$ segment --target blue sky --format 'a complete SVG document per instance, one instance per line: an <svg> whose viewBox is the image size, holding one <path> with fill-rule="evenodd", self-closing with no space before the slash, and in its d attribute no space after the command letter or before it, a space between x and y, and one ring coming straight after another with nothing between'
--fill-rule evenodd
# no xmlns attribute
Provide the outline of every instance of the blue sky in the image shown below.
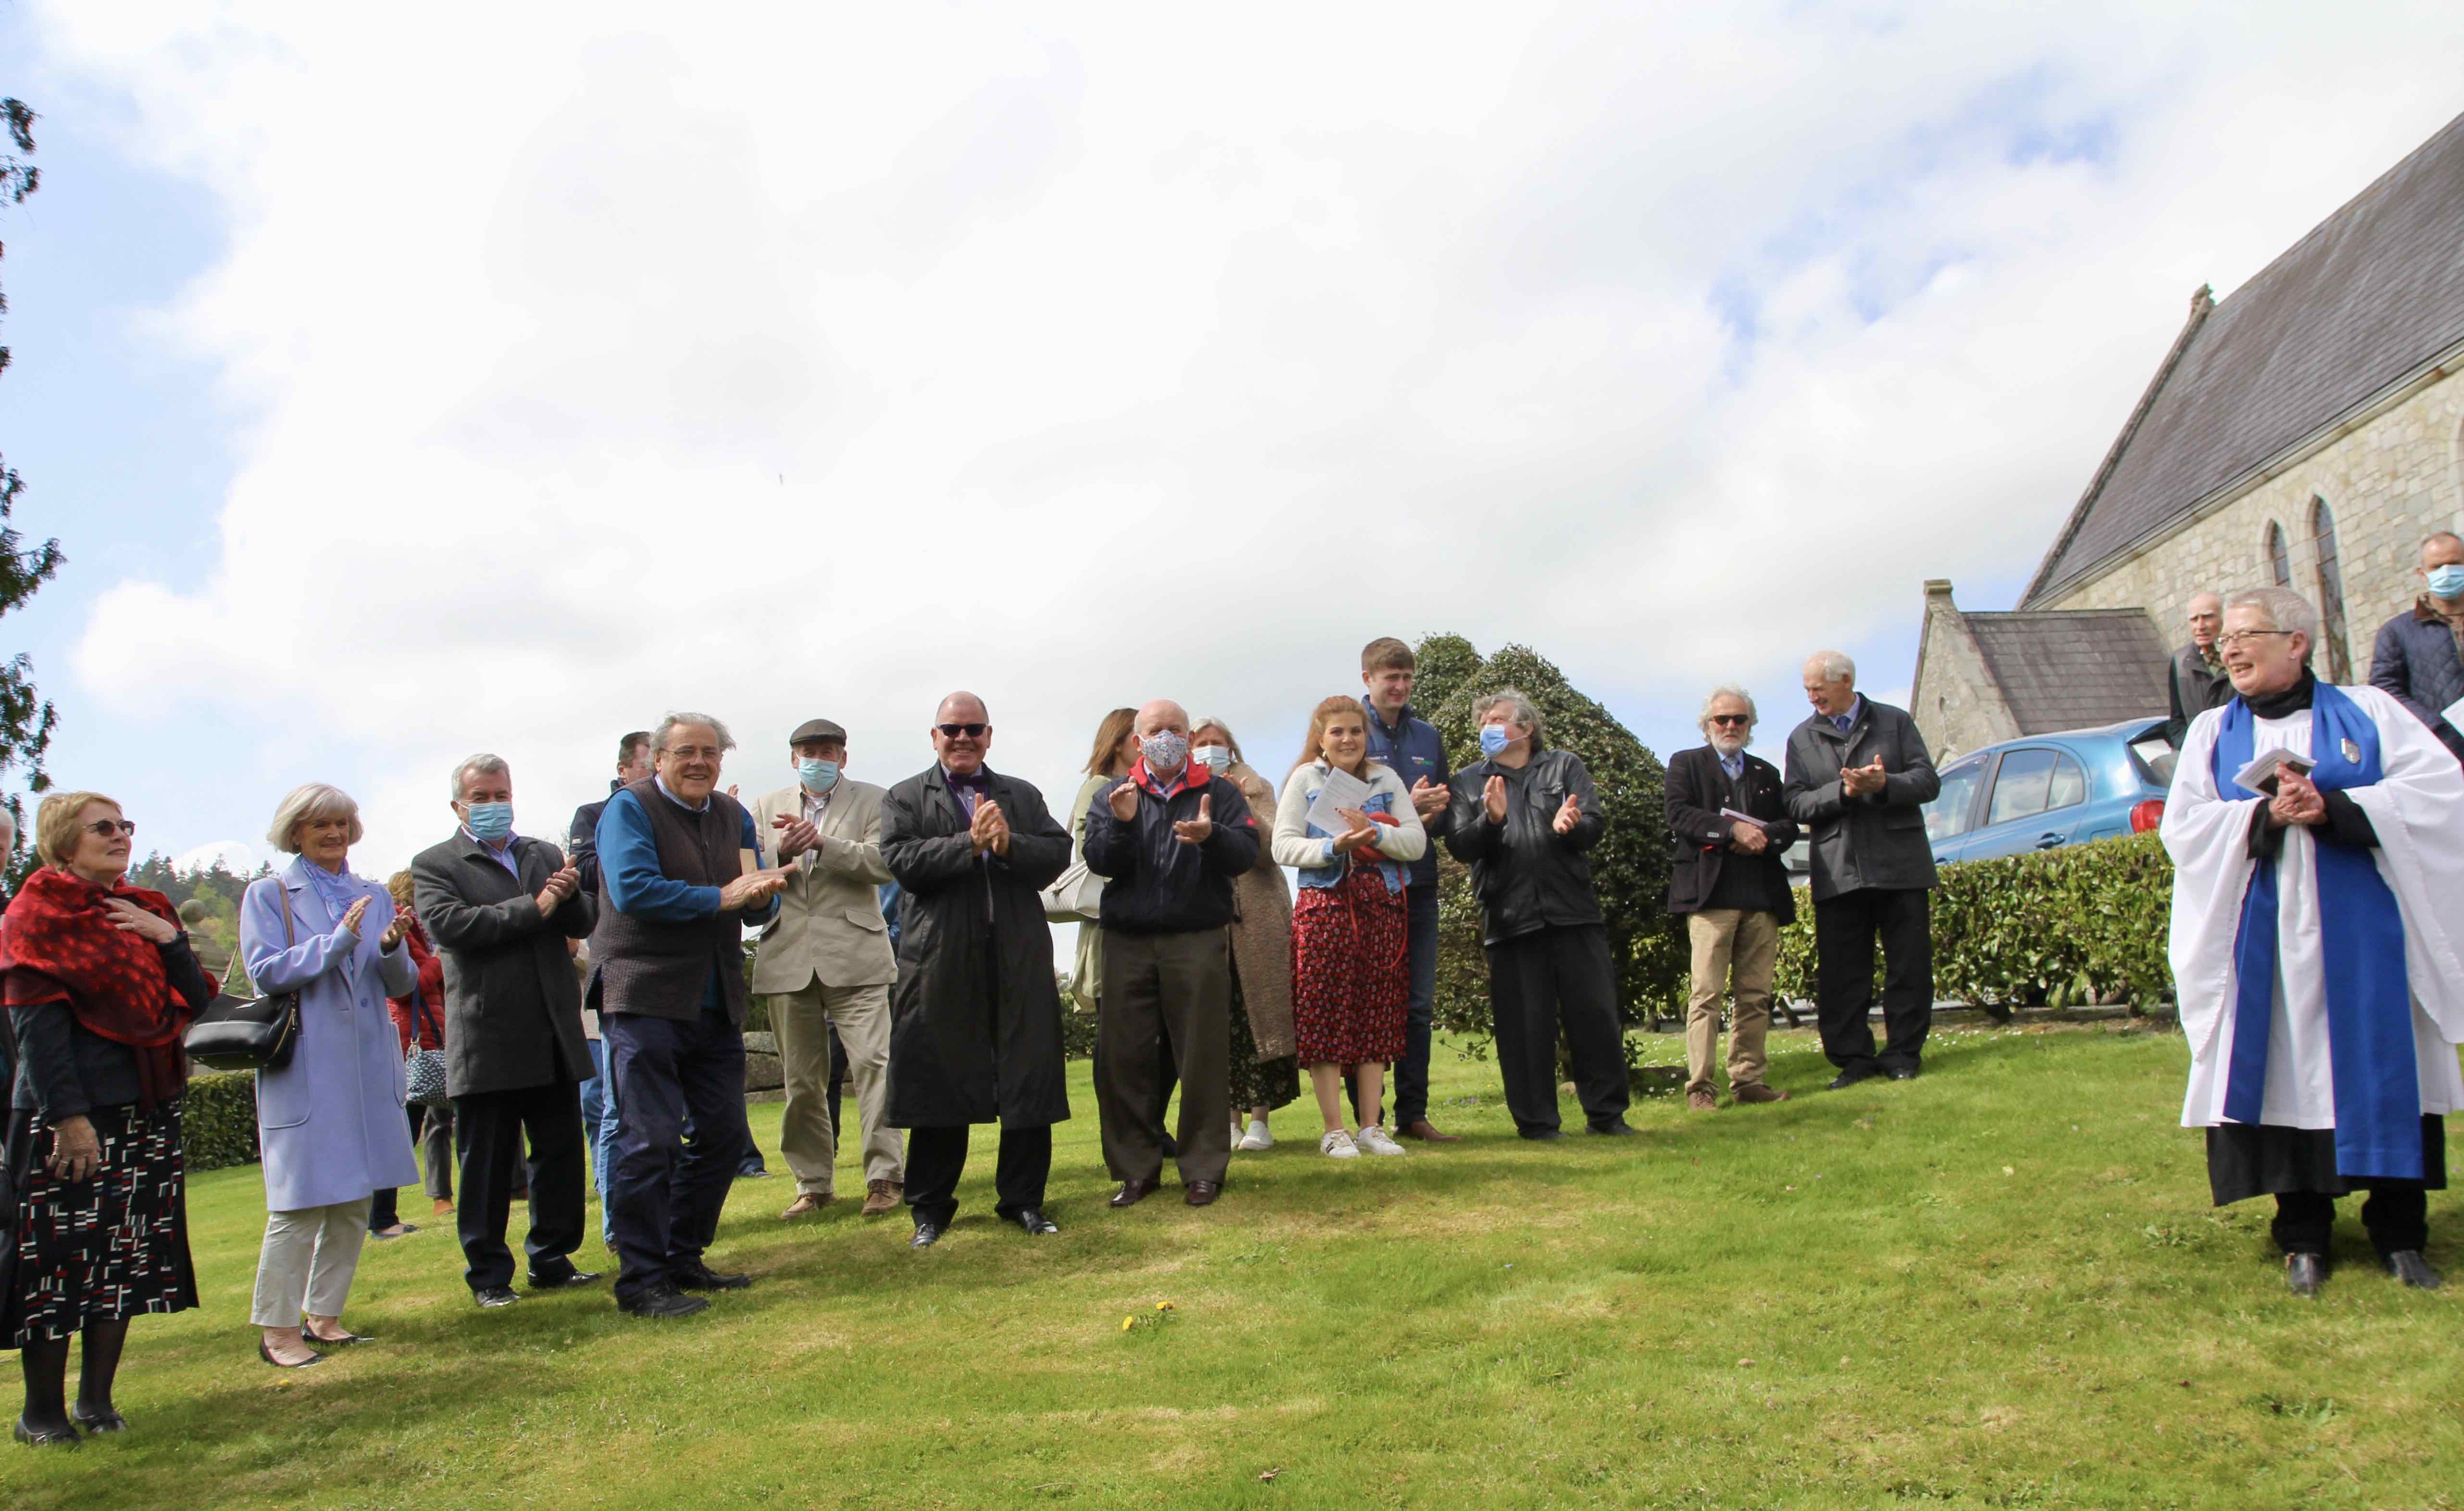
<svg viewBox="0 0 2464 1511"><path fill-rule="evenodd" d="M368 865L391 866L445 832L444 770L473 748L513 758L524 828L550 831L597 787L613 734L676 706L707 706L739 725L748 791L784 781L783 730L824 712L856 730L855 774L887 782L923 763L923 715L955 685L994 701L1000 764L1063 792L1103 709L1163 694L1229 716L1279 770L1314 698L1349 686L1363 639L1441 629L1535 645L1664 754L1687 742L1702 688L1739 676L1763 696L1767 750L1795 718L1797 659L1837 643L1884 695L1907 684L1924 579L1952 577L1967 607L2008 607L2204 280L2227 292L2453 114L2458 11L2428 5L2364 36L2307 7L2071 8L2044 16L1808 7L1414 11L1415 25L1261 9L1251 35L1195 37L1159 12L1068 30L1000 20L584 8L438 11L415 33L341 7L242 7L202 23L185 7L0 6L0 88L35 105L44 189L0 221L14 366L0 383L0 449L30 482L17 525L68 550L63 576L5 626L62 712L54 776L115 793L165 851L258 837L275 797L298 779L338 780L369 805Z"/></svg>

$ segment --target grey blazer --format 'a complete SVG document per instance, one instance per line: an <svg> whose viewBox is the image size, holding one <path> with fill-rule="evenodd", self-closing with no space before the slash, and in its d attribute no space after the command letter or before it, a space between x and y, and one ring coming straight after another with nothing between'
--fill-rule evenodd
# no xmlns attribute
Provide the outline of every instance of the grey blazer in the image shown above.
<svg viewBox="0 0 2464 1511"><path fill-rule="evenodd" d="M548 842L517 836L512 843L519 880L477 843L457 830L452 838L421 853L412 863L415 909L441 955L446 990L444 1037L449 1091L456 1097L590 1079L593 1073L581 1018L581 989L566 940L589 935L595 917L596 900L579 892L543 918L535 896L564 861L561 850Z"/></svg>
<svg viewBox="0 0 2464 1511"><path fill-rule="evenodd" d="M1940 780L1913 719L1905 711L1867 699L1849 733L1842 734L1827 717L1815 713L1791 733L1786 749L1782 798L1790 816L1808 829L1811 837L1812 896L1816 903L1858 888L1924 889L1936 885L1936 874L1921 806L1939 794ZM1844 798L1839 776L1845 766L1868 766L1879 753L1885 770L1885 790L1853 800Z"/></svg>

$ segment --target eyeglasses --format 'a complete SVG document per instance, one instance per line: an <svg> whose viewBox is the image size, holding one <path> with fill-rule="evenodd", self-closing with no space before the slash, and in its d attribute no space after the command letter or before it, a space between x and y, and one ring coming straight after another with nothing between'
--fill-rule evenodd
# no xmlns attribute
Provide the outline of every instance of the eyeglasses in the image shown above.
<svg viewBox="0 0 2464 1511"><path fill-rule="evenodd" d="M2255 638L2265 636L2288 636L2299 632L2294 631L2270 629L2266 630L2247 630L2233 632L2219 636L2216 643L2220 648L2233 648L2247 644Z"/></svg>
<svg viewBox="0 0 2464 1511"><path fill-rule="evenodd" d="M989 730L990 725L979 722L965 723L943 723L936 726L937 730L945 738L956 739L962 736L973 738L979 737Z"/></svg>
<svg viewBox="0 0 2464 1511"><path fill-rule="evenodd" d="M1715 714L1709 716L1709 723L1726 727L1749 725L1752 721L1752 716L1749 714Z"/></svg>
<svg viewBox="0 0 2464 1511"><path fill-rule="evenodd" d="M135 823L130 821L111 821L105 820L81 825L87 833L107 839L119 834L133 838L137 831Z"/></svg>
<svg viewBox="0 0 2464 1511"><path fill-rule="evenodd" d="M725 750L721 747L676 746L668 748L665 754L679 760L704 759L716 760L723 756Z"/></svg>

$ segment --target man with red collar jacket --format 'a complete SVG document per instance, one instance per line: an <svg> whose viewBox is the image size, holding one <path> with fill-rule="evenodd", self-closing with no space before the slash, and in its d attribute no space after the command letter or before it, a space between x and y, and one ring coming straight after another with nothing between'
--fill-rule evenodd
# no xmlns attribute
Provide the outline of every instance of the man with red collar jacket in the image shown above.
<svg viewBox="0 0 2464 1511"><path fill-rule="evenodd" d="M1189 1206L1208 1206L1219 1193L1229 1161L1229 970L1226 929L1234 914L1233 882L1257 861L1260 840L1245 799L1234 783L1189 764L1189 715L1176 703L1159 699L1141 708L1133 727L1143 753L1125 777L1097 794L1089 812L1083 853L1089 870L1109 878L1100 906L1105 965L1096 1090L1106 1165L1121 1185L1111 1205L1127 1208L1150 1194L1160 1182L1163 1134L1155 1089L1159 1034L1169 1038L1181 1086L1177 1163Z"/></svg>

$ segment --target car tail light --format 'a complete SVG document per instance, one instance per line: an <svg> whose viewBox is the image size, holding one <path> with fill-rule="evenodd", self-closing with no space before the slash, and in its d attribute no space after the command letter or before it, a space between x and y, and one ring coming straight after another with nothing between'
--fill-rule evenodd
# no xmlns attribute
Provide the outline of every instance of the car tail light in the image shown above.
<svg viewBox="0 0 2464 1511"><path fill-rule="evenodd" d="M2146 799L2134 804L2129 811L2129 821L2132 834L2144 833L2156 828L2160 825L2166 806L2163 799Z"/></svg>

